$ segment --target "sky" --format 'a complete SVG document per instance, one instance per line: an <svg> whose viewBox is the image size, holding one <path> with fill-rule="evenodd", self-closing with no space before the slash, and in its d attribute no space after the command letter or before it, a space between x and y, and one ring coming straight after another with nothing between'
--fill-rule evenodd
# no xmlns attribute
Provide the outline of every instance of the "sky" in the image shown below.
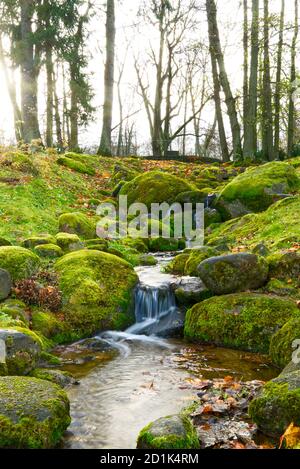
<svg viewBox="0 0 300 469"><path fill-rule="evenodd" d="M122 83L122 92L129 112L142 109L135 117L137 124L137 133L139 141L149 142L149 130L146 116L142 106L141 99L135 88L136 79L132 57L137 56L142 63L146 61L150 42L156 47L154 31L150 26L145 24L137 14L140 5L143 0L118 0L117 15L117 52L116 79L120 63L127 57ZM80 139L83 146L96 147L99 143L101 124L103 93L103 78L105 57L104 53L105 37L105 16L103 12L103 1L98 0L93 3L98 8L99 14L94 17L90 26L90 34L87 45L87 49L90 53L90 57L88 71L95 94L93 102L96 109L93 122L85 129L81 130ZM226 52L226 64L234 93L242 87L242 73L243 53L241 44L243 13L241 0L218 0L218 16L222 42ZM0 101L1 105L0 120L0 143L9 143L14 141L12 110L6 88L3 71L0 66ZM199 13L199 25L191 34L196 38L207 38L207 25L205 19L205 11ZM45 82L43 73L39 83L39 99L41 116L45 115ZM286 0L286 15L288 20L292 20L293 14L294 0ZM270 4L271 12L277 14L280 10L280 0L271 0ZM204 118L208 121L212 121L214 112L212 106L208 106ZM114 126L119 123L119 115L117 99L115 99L114 114ZM149 82L154 83L154 73L152 68L147 70ZM133 28L133 24L139 26Z"/></svg>

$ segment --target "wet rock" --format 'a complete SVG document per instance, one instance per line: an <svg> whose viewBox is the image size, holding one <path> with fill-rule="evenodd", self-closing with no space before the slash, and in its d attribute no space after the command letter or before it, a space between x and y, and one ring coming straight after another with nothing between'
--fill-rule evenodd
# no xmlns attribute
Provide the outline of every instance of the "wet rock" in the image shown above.
<svg viewBox="0 0 300 469"><path fill-rule="evenodd" d="M5 345L4 360L2 368L2 374L17 375L26 375L34 368L41 352L41 345L38 341L38 337L33 333L24 329L22 331L10 329L0 329L0 339Z"/></svg>
<svg viewBox="0 0 300 469"><path fill-rule="evenodd" d="M219 295L228 294L237 292L257 289L264 285L268 278L269 267L267 263L264 259L253 254L243 253L230 255L215 257L203 261L198 267L199 276L205 284L214 294Z"/></svg>
<svg viewBox="0 0 300 469"><path fill-rule="evenodd" d="M49 369L43 368L37 368L31 372L30 376L39 379L49 381L63 388L70 387L68 386L79 384L69 373L58 370Z"/></svg>
<svg viewBox="0 0 300 469"><path fill-rule="evenodd" d="M63 390L56 385L52 383L38 379L26 377L2 377L0 380L0 420L1 424L0 441L0 448L33 449L42 449L53 448L58 444L71 421L69 413L69 402L67 396Z"/></svg>
<svg viewBox="0 0 300 469"><path fill-rule="evenodd" d="M12 280L10 275L9 272L3 269L0 269L0 300L5 300L10 294L12 286Z"/></svg>
<svg viewBox="0 0 300 469"><path fill-rule="evenodd" d="M199 442L194 427L188 418L177 415L162 418L152 423L143 429L138 437L137 448L140 449L180 449L178 448L187 449L195 449L199 448Z"/></svg>
<svg viewBox="0 0 300 469"><path fill-rule="evenodd" d="M207 288L202 281L198 278L182 278L176 286L175 292L175 296L177 301L180 306L190 306L200 302L211 297L212 294Z"/></svg>

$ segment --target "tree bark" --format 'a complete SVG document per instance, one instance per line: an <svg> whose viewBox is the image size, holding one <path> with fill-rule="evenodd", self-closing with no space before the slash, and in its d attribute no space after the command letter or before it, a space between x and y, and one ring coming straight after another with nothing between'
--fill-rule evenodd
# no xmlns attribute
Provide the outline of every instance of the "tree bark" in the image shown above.
<svg viewBox="0 0 300 469"><path fill-rule="evenodd" d="M21 36L21 105L23 125L23 137L25 142L28 143L35 139L40 139L41 137L38 120L38 108L37 89L38 67L37 63L38 59L36 55L32 37L32 22L34 7L34 0L21 0L21 29L20 27Z"/></svg>
<svg viewBox="0 0 300 469"><path fill-rule="evenodd" d="M243 4L244 6L244 23L243 30L244 28L243 35L244 56L243 73L243 108L244 130L245 128L245 121L249 104L249 83L248 78L249 71L248 66L249 68L249 62L248 58L249 52L248 29L248 0L244 0Z"/></svg>
<svg viewBox="0 0 300 469"><path fill-rule="evenodd" d="M116 34L115 23L115 4L114 0L107 0L106 34L106 59L104 83L105 95L103 113L103 125L100 146L97 153L106 156L112 156L112 116L113 108L114 86L114 75L115 53L115 38Z"/></svg>
<svg viewBox="0 0 300 469"><path fill-rule="evenodd" d="M297 85L296 81L297 77L296 66L296 49L299 31L298 10L298 0L295 0L295 16L294 33L291 50L291 59L290 88L289 108L288 119L288 156L291 156L292 154L295 142L295 114L294 91L297 89Z"/></svg>
<svg viewBox="0 0 300 469"><path fill-rule="evenodd" d="M240 125L238 121L235 98L233 96L225 66L224 57L222 50L221 45L217 21L217 12L215 0L206 0L206 4L208 23L209 31L210 45L214 51L215 56L219 67L219 72L220 82L224 92L231 128L234 158L241 158L242 156L241 134Z"/></svg>
<svg viewBox="0 0 300 469"><path fill-rule="evenodd" d="M277 58L276 83L274 102L275 115L274 120L274 148L275 158L277 159L279 158L280 142L280 120L281 98L281 83L282 65L283 43L284 17L285 19L285 0L282 0L281 5L280 24L278 45Z"/></svg>
<svg viewBox="0 0 300 469"><path fill-rule="evenodd" d="M249 85L249 97L248 108L244 120L245 124L244 133L244 157L254 159L257 148L257 117L258 95L257 89L258 87L258 74L259 52L259 0L252 0L252 14L251 37L251 59Z"/></svg>
<svg viewBox="0 0 300 469"><path fill-rule="evenodd" d="M262 149L263 157L271 162L275 158L273 142L273 136L272 97L271 82L269 40L269 0L264 0L264 52L263 85L262 101L263 105L262 110Z"/></svg>
<svg viewBox="0 0 300 469"><path fill-rule="evenodd" d="M47 114L46 121L46 144L48 148L53 147L53 121L54 115L53 111L54 107L54 87L53 76L54 72L53 65L52 49L51 45L46 45L46 64L47 86L47 97L46 116Z"/></svg>

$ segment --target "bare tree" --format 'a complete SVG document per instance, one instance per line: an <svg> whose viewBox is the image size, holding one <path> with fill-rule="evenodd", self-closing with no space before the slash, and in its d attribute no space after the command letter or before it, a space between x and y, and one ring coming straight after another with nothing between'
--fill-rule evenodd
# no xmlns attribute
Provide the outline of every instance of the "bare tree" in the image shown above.
<svg viewBox="0 0 300 469"><path fill-rule="evenodd" d="M285 5L285 0L281 0L281 9L279 29L279 35L277 57L276 82L275 94L274 99L274 108L275 112L274 123L274 146L275 158L279 158L280 142L280 121L281 99L281 95L282 91L281 87L282 67L283 44L284 34Z"/></svg>
<svg viewBox="0 0 300 469"><path fill-rule="evenodd" d="M298 17L299 13L298 8L298 0L295 0L295 13L294 28L294 32L291 49L291 61L290 84L289 109L288 116L288 155L291 156L295 142L295 113L294 92L297 87L296 80L297 77L296 66L297 43L299 31L299 22Z"/></svg>

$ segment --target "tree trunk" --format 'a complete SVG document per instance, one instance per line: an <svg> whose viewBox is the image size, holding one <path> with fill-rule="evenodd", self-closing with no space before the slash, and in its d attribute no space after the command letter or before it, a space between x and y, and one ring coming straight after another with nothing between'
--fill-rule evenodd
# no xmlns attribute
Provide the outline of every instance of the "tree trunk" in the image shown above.
<svg viewBox="0 0 300 469"><path fill-rule="evenodd" d="M114 0L107 0L107 9L106 32L106 59L104 83L105 95L103 113L103 123L100 147L97 153L106 156L112 156L112 118L113 106L114 84L114 74L115 52L115 38L116 34L115 23L115 4Z"/></svg>
<svg viewBox="0 0 300 469"><path fill-rule="evenodd" d="M79 147L78 130L79 132L78 119L78 94L80 91L76 82L76 71L71 63L70 70L70 86L71 98L70 121L70 139L69 146L70 150L77 151Z"/></svg>
<svg viewBox="0 0 300 469"><path fill-rule="evenodd" d="M259 52L259 0L252 0L252 14L251 37L251 63L250 68L249 91L248 109L244 118L245 125L244 132L244 157L254 159L255 154L257 151L257 117L258 95L257 89L258 85L258 74Z"/></svg>
<svg viewBox="0 0 300 469"><path fill-rule="evenodd" d="M274 148L275 158L277 159L279 158L280 142L280 128L281 90L281 82L282 64L283 42L284 19L285 17L285 0L282 0L281 5L280 25L278 46L277 59L276 84L274 103L275 114L274 123Z"/></svg>
<svg viewBox="0 0 300 469"><path fill-rule="evenodd" d="M272 95L271 84L269 40L269 0L264 0L264 49L263 94L262 124L262 150L264 158L270 161L274 160L275 156L274 152L273 139Z"/></svg>
<svg viewBox="0 0 300 469"><path fill-rule="evenodd" d="M23 133L22 118L21 111L18 104L17 100L16 91L16 86L14 82L12 77L10 77L5 59L1 36L0 36L0 63L4 72L4 75L9 95L13 110L14 122L15 137L17 142L20 142L23 138Z"/></svg>
<svg viewBox="0 0 300 469"><path fill-rule="evenodd" d="M62 131L62 127L61 118L59 110L59 101L57 93L56 84L55 84L57 80L59 71L58 70L58 65L57 67L57 77L54 76L54 84L53 88L54 94L54 100L55 118L56 134L57 142L57 146L59 150L63 150L64 146Z"/></svg>
<svg viewBox="0 0 300 469"><path fill-rule="evenodd" d="M160 44L158 61L156 65L156 85L155 98L153 118L153 131L152 142L153 156L157 158L162 158L163 154L166 149L165 147L166 143L162 141L162 127L161 106L163 98L163 60L164 52L165 36L165 32L163 26L163 19L164 15L162 13L160 21Z"/></svg>
<svg viewBox="0 0 300 469"><path fill-rule="evenodd" d="M53 117L54 99L53 101L54 93L54 87L53 76L54 72L53 67L52 48L51 45L47 45L46 50L46 64L47 86L47 97L46 116L47 114L46 123L46 146L49 148L53 146Z"/></svg>
<svg viewBox="0 0 300 469"><path fill-rule="evenodd" d="M288 156L291 156L292 154L295 142L295 113L294 92L297 88L297 84L296 81L297 77L296 66L296 55L297 51L296 49L299 30L298 13L298 0L295 0L295 18L294 33L291 50L291 61L290 88L291 86L289 103L288 124Z"/></svg>
<svg viewBox="0 0 300 469"><path fill-rule="evenodd" d="M28 143L35 139L40 139L41 137L38 120L38 110L37 87L38 70L32 38L32 21L34 6L34 2L31 0L23 0L21 3L21 55L21 105L23 124L23 137L25 142Z"/></svg>
<svg viewBox="0 0 300 469"><path fill-rule="evenodd" d="M249 74L248 65L249 46L248 39L248 0L244 0L244 23L243 40L244 50L243 79L243 110L244 128L245 130L245 121L248 109L249 101L249 91L248 72Z"/></svg>
<svg viewBox="0 0 300 469"><path fill-rule="evenodd" d="M242 154L241 135L240 125L238 121L235 98L233 96L225 66L224 57L221 46L217 20L217 12L215 0L206 0L206 5L210 40L210 44L213 49L219 68L220 83L224 91L227 108L231 127L233 146L233 152L234 158L241 158Z"/></svg>

